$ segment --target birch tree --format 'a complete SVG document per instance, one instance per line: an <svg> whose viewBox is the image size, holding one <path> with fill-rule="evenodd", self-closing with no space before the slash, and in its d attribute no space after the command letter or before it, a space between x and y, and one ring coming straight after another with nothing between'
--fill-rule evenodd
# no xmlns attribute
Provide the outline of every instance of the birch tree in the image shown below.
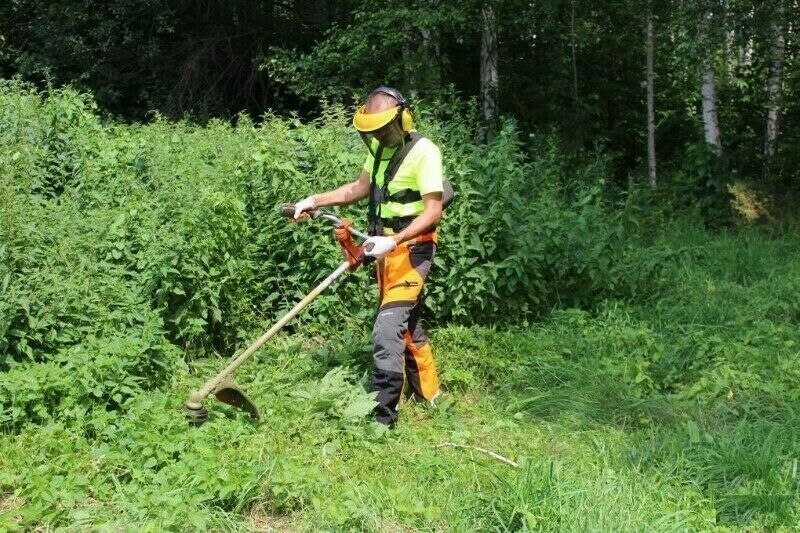
<svg viewBox="0 0 800 533"><path fill-rule="evenodd" d="M480 57L480 76L484 118L488 126L488 132L491 137L498 112L497 99L498 72L497 27L495 10L490 0L483 4L481 11L482 25L482 33Z"/></svg>
<svg viewBox="0 0 800 533"><path fill-rule="evenodd" d="M429 25L422 22L419 27L419 31L424 62L429 86L437 88L441 87L442 80L441 69L441 56L440 35L432 30L433 24ZM421 5L423 10L429 11L433 12L439 5L439 0L424 0Z"/></svg>
<svg viewBox="0 0 800 533"><path fill-rule="evenodd" d="M652 11L649 4L648 9L646 25L646 80L647 102L647 127L648 137L647 141L648 155L648 167L649 183L652 190L656 190L657 186L656 169L655 130L654 105L654 96L653 47L653 22Z"/></svg>
<svg viewBox="0 0 800 533"><path fill-rule="evenodd" d="M404 30L404 35L402 51L403 58L403 62L406 68L406 75L405 82L408 88L409 95L412 101L417 100L419 94L418 89L418 83L416 75L417 69L415 63L412 59L412 47L415 43L414 34L414 29L410 22L406 21L403 26Z"/></svg>
<svg viewBox="0 0 800 533"><path fill-rule="evenodd" d="M711 36L711 24L715 14L710 10L706 10L702 15L700 36L702 45L701 82L701 98L705 140L713 152L719 156L722 152L722 148L717 106L716 73L714 48L711 44L713 40Z"/></svg>
<svg viewBox="0 0 800 533"><path fill-rule="evenodd" d="M772 25L770 66L767 87L767 110L766 131L763 154L764 158L763 167L763 174L765 178L770 176L770 163L774 156L779 131L781 112L783 75L785 52L785 40L782 16L782 10L779 10Z"/></svg>

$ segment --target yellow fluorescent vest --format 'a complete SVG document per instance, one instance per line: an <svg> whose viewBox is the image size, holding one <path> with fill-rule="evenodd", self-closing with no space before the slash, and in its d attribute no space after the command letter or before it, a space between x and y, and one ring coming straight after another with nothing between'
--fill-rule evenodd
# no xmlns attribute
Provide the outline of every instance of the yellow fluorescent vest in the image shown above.
<svg viewBox="0 0 800 533"><path fill-rule="evenodd" d="M416 143L400 165L394 177L389 184L388 191L389 195L408 189L416 191L423 195L435 192L443 192L443 173L440 148L427 138L422 138ZM421 200L408 203L389 202L382 205L381 210L381 218L388 218L415 216L421 214L424 209L424 202ZM381 188L384 183L384 175L390 159L395 150L384 149L376 178L377 187ZM369 153L362 168L371 175L374 164L374 156ZM373 152L377 152L377 141L373 140Z"/></svg>

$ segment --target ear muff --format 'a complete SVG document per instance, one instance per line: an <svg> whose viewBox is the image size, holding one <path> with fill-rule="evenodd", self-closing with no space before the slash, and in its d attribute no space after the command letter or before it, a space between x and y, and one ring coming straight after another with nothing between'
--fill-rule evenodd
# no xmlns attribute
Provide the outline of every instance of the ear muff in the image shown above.
<svg viewBox="0 0 800 533"><path fill-rule="evenodd" d="M404 108L401 112L401 125L403 130L407 133L414 129L413 116L409 108Z"/></svg>

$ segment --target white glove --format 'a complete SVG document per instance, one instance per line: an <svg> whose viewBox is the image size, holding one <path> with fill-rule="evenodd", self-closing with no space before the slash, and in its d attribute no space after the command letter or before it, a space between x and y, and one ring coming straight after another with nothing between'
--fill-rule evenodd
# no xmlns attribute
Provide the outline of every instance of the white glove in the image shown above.
<svg viewBox="0 0 800 533"><path fill-rule="evenodd" d="M395 249L396 249L397 245L393 238L385 236L372 236L364 242L364 255L377 258L381 258Z"/></svg>
<svg viewBox="0 0 800 533"><path fill-rule="evenodd" d="M312 195L294 204L295 208L294 219L296 220L300 218L301 214L305 211L313 210L317 208L317 204Z"/></svg>

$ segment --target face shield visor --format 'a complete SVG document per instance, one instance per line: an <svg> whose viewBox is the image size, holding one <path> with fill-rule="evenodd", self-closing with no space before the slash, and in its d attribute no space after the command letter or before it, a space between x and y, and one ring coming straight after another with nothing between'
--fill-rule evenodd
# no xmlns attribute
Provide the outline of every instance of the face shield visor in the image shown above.
<svg viewBox="0 0 800 533"><path fill-rule="evenodd" d="M403 140L402 131L392 131L399 128L396 120L398 116L399 108L395 107L378 113L366 113L366 106L361 106L354 116L353 123L371 154L374 158L382 160L389 160L394 150L386 150L386 148L395 148L389 141L398 136L401 144Z"/></svg>

